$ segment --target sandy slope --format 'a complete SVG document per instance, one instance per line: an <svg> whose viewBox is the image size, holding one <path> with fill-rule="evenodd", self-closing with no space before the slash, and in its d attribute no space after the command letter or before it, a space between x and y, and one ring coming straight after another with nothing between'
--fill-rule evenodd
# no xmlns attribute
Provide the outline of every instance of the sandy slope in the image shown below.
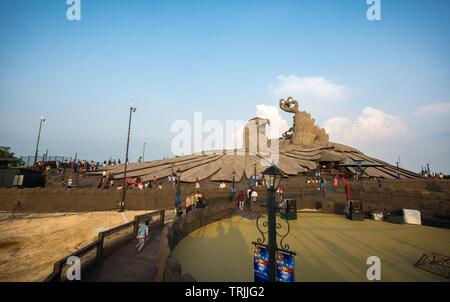
<svg viewBox="0 0 450 302"><path fill-rule="evenodd" d="M96 239L98 232L124 223L133 220L135 215L146 213L143 211L126 211L124 216L120 213L110 211L106 212L96 212L73 214L66 214L28 215L13 219L6 213L0 215L0 281L41 281L51 273L54 263L75 250L82 247Z"/></svg>

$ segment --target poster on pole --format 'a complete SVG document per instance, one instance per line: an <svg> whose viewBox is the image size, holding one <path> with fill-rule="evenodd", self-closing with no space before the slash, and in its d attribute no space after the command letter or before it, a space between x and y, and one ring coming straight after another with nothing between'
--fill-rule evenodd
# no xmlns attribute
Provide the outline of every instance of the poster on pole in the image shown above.
<svg viewBox="0 0 450 302"><path fill-rule="evenodd" d="M254 281L257 282L269 282L268 267L268 260L269 260L267 248L265 245L262 245L254 244Z"/></svg>
<svg viewBox="0 0 450 302"><path fill-rule="evenodd" d="M276 254L276 278L277 282L295 282L295 256L292 254L288 253L278 250Z"/></svg>

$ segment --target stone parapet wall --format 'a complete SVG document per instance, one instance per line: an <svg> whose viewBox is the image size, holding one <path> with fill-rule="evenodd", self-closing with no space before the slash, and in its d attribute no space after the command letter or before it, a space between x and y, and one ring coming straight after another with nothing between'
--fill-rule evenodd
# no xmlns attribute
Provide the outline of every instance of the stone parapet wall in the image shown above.
<svg viewBox="0 0 450 302"><path fill-rule="evenodd" d="M443 218L450 219L450 180L430 180L423 179L419 180L382 180L382 189L379 189L377 181L351 182L350 186L352 199L362 200L365 213L376 210L390 212L408 208L421 210L425 218ZM0 211L28 213L77 212L90 211L102 211L118 209L118 202L121 198L122 190L88 189L38 188L28 189L12 189L0 188ZM341 214L344 207L346 198L345 188L341 186L338 191L331 190L332 183L328 183L328 189L325 194L318 192L311 194L306 193L313 191L313 186L291 183L285 183L285 198L293 198L302 203L303 208L322 208L323 212ZM169 209L174 207L176 188L172 186L166 186L162 189L127 190L125 209L132 210L146 210ZM207 204L217 201L225 201L229 199L230 188L221 189L208 187L202 189L206 197ZM193 186L183 185L181 191L183 203L185 198L190 192L195 190ZM266 200L266 191L264 187L257 188L260 203ZM238 206L234 202L232 206Z"/></svg>
<svg viewBox="0 0 450 302"><path fill-rule="evenodd" d="M159 253L160 251L160 256L157 275L155 281L164 282L174 282L183 281L186 277L186 275L182 275L182 267L171 254L177 244L188 235L197 229L212 223L218 221L234 216L236 212L236 208L235 204L230 202L231 203L223 203L197 210L189 213L180 217L176 217L174 221L166 226L163 231Z"/></svg>
<svg viewBox="0 0 450 302"><path fill-rule="evenodd" d="M351 182L350 187L351 195L351 199L362 201L364 214L368 214L373 211L381 211L385 213L399 211L403 209L415 209L420 210L424 218L435 218L450 219L450 181L446 180L396 180L383 180L381 188L378 188L378 183L375 181ZM326 193L323 205L323 211L327 213L332 213L341 214L345 206L345 200L342 195L335 193Z"/></svg>
<svg viewBox="0 0 450 302"><path fill-rule="evenodd" d="M121 198L122 190L86 189L70 189L48 188L18 189L14 188L10 189L0 188L0 211L10 212L35 213L72 212L97 211L104 211L118 209ZM128 190L126 194L126 209L131 210L153 210L174 208L175 196L176 192L174 188L169 188L161 190L157 189L135 190ZM226 199L229 192L204 190L207 200L212 202L218 199ZM183 200L190 191L181 190Z"/></svg>

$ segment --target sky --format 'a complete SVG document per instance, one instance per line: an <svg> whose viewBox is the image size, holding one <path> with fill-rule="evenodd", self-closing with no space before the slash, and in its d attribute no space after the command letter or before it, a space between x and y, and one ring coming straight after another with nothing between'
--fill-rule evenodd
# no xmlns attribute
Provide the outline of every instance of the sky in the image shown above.
<svg viewBox="0 0 450 302"><path fill-rule="evenodd" d="M80 0L80 20L69 21L67 11L73 6L64 0L0 0L0 145L10 146L17 155L34 155L40 116L45 115L40 144L40 155L48 149L49 155L74 156L102 161L111 157L124 159L130 106L138 107L132 118L129 160L134 161L143 153L143 144L147 141L145 159L156 159L173 155L172 141L177 134L172 127L177 120L194 121L194 112L201 112L204 121L249 120L257 115L268 118L285 128L292 124L292 115L278 110L278 100L291 96L299 100L300 109L310 112L320 126L325 127L332 141L352 145L367 154L395 164L399 157L403 167L417 172L428 162L432 170L450 173L450 87L449 83L450 69L450 0L381 0L381 20L369 21L366 12L371 6L364 0L272 0L218 0L160 1Z"/></svg>

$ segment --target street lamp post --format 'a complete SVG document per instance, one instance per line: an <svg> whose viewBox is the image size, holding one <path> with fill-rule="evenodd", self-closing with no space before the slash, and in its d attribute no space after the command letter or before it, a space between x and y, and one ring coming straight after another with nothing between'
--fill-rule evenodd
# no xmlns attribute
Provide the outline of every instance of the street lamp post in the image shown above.
<svg viewBox="0 0 450 302"><path fill-rule="evenodd" d="M62 176L63 182L65 182L66 170L66 163L63 159L62 163L63 167Z"/></svg>
<svg viewBox="0 0 450 302"><path fill-rule="evenodd" d="M42 126L42 123L46 121L47 120L43 117L45 116L41 116L40 120L40 124L39 129L37 141L36 148L35 152L34 165L35 166L37 162L38 152L38 150L40 138Z"/></svg>
<svg viewBox="0 0 450 302"><path fill-rule="evenodd" d="M254 179L253 182L253 186L256 187L257 181L257 165L258 164L254 163L254 177L253 175Z"/></svg>
<svg viewBox="0 0 450 302"><path fill-rule="evenodd" d="M142 162L146 161L145 160L145 149L147 142L144 142L143 147Z"/></svg>
<svg viewBox="0 0 450 302"><path fill-rule="evenodd" d="M236 190L237 192L236 187L236 179L235 181L236 172L234 171L231 173L233 174L232 181L231 196L231 200L229 201L231 201L235 200Z"/></svg>
<svg viewBox="0 0 450 302"><path fill-rule="evenodd" d="M179 168L176 173L177 181L176 193L176 197L175 204L176 210L177 212L181 204L181 171Z"/></svg>
<svg viewBox="0 0 450 302"><path fill-rule="evenodd" d="M263 180L267 190L268 196L266 204L261 206L266 208L267 216L259 215L256 221L256 225L261 235L254 244L255 246L259 246L267 250L268 258L268 271L263 278L257 281L262 281L277 282L277 276L276 267L277 261L277 252L290 255L291 257L296 255L296 253L289 250L289 245L284 243L283 242L290 232L290 224L286 218L282 219L286 222L286 228L284 231L281 224L276 221L276 214L279 208L275 201L275 196L277 189L284 174L277 166L273 165L263 172ZM277 236L280 236L279 246L277 240ZM257 278L255 274L255 281Z"/></svg>
<svg viewBox="0 0 450 302"><path fill-rule="evenodd" d="M130 107L129 119L128 132L127 140L126 153L125 159L124 174L123 184L122 191L122 199L120 203L120 207L119 212L124 212L125 210L125 203L126 189L127 191L126 184L127 169L128 161L129 144L130 136L131 125L132 113L136 111L137 107Z"/></svg>
<svg viewBox="0 0 450 302"><path fill-rule="evenodd" d="M283 174L281 170L276 166L274 165L266 169L263 173L264 180L268 193L267 203L265 206L267 210L268 220L268 247L269 265L268 269L269 278L269 282L276 282L276 253L277 245L276 214L278 207L275 202L275 194L278 187Z"/></svg>

